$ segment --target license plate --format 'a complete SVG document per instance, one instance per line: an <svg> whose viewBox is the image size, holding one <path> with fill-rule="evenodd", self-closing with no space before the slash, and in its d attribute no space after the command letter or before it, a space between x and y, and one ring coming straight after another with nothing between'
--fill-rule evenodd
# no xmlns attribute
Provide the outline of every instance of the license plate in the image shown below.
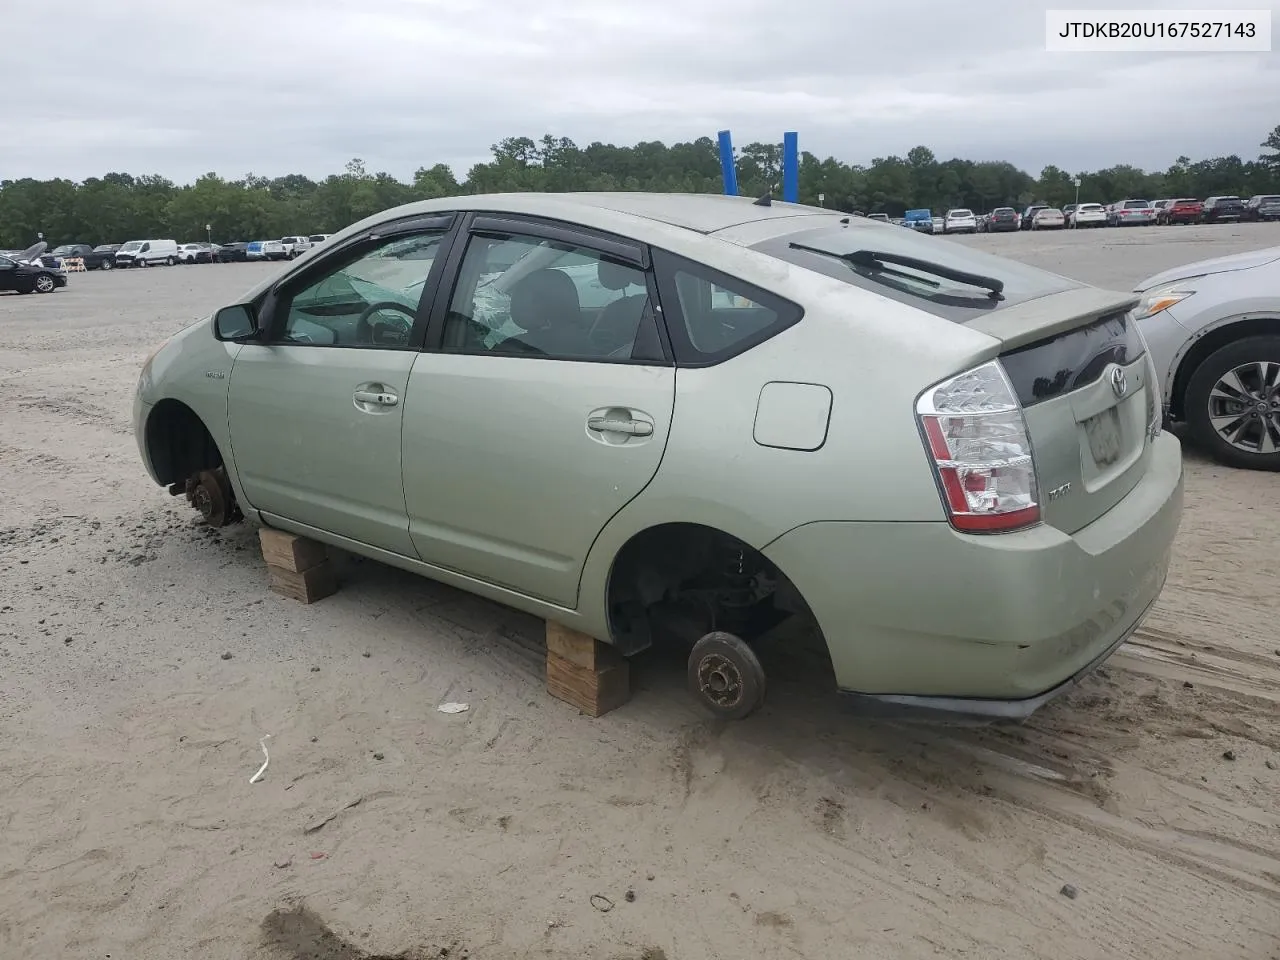
<svg viewBox="0 0 1280 960"><path fill-rule="evenodd" d="M1122 436L1120 418L1117 408L1112 408L1086 420L1083 424L1093 459L1098 466L1110 466L1118 460L1122 452Z"/></svg>

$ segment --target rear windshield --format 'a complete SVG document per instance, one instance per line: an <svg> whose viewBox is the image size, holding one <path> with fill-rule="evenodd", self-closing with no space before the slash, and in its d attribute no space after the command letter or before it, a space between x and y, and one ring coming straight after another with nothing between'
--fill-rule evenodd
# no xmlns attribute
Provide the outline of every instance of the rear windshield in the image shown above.
<svg viewBox="0 0 1280 960"><path fill-rule="evenodd" d="M1091 203L1083 204L1079 207L1079 211L1090 211L1090 212L1103 210L1101 204Z"/></svg>
<svg viewBox="0 0 1280 960"><path fill-rule="evenodd" d="M969 217L973 216L972 212L967 209L957 209L951 211L950 214L953 217Z"/></svg>
<svg viewBox="0 0 1280 960"><path fill-rule="evenodd" d="M1280 201L1280 195L1267 195L1259 197L1259 203L1272 203Z"/></svg>
<svg viewBox="0 0 1280 960"><path fill-rule="evenodd" d="M1173 205L1194 204L1201 202L1196 198L1183 198L1173 201Z"/></svg>
<svg viewBox="0 0 1280 960"><path fill-rule="evenodd" d="M1007 215L1017 213L1013 208L1001 207L992 211L993 215Z"/></svg>
<svg viewBox="0 0 1280 960"><path fill-rule="evenodd" d="M1079 287L1077 282L1022 263L910 231L885 231L852 224L841 227L829 227L784 235L753 245L753 249L955 322L966 322L996 310ZM887 264L893 274L847 263L837 257L864 250L925 260L944 267L1000 280L1004 284L1002 301L989 298L987 290L896 264ZM798 249L792 244L825 252Z"/></svg>
<svg viewBox="0 0 1280 960"><path fill-rule="evenodd" d="M1149 205L1146 201L1140 200L1131 200L1124 203L1124 209L1139 209L1148 207Z"/></svg>

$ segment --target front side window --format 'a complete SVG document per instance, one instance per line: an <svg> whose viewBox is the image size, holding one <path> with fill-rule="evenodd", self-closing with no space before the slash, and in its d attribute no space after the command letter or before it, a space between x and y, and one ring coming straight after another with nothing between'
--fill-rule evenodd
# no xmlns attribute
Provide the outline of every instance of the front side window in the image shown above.
<svg viewBox="0 0 1280 960"><path fill-rule="evenodd" d="M301 288L288 292L280 299L278 310L285 317L277 337L281 343L328 345L332 346L405 348L408 344L430 274L444 234L441 230L385 238L371 248L365 247L343 258L318 277L310 275Z"/></svg>
<svg viewBox="0 0 1280 960"><path fill-rule="evenodd" d="M569 360L662 360L644 271L637 267L614 260L594 250L544 238L506 233L474 235L470 237L445 325L443 348L445 352L555 358Z"/></svg>

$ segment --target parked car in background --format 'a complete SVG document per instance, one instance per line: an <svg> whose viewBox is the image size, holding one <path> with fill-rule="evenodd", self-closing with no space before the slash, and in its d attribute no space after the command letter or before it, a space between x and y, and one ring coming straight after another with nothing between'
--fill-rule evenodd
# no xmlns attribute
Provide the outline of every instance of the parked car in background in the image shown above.
<svg viewBox="0 0 1280 960"><path fill-rule="evenodd" d="M885 223L889 223L890 217L884 213L872 213L867 216L867 219L874 220Z"/></svg>
<svg viewBox="0 0 1280 960"><path fill-rule="evenodd" d="M1019 220L1017 212L1011 207L998 207L993 209L984 221L982 227L983 231L988 233L1017 231L1019 226Z"/></svg>
<svg viewBox="0 0 1280 960"><path fill-rule="evenodd" d="M288 236L283 238L280 242L286 253L287 259L293 259L312 248L313 244L307 236Z"/></svg>
<svg viewBox="0 0 1280 960"><path fill-rule="evenodd" d="M1252 197L1246 202L1242 219L1252 221L1261 221L1280 220L1280 195L1257 195Z"/></svg>
<svg viewBox="0 0 1280 960"><path fill-rule="evenodd" d="M102 244L94 247L93 250L94 254L104 255L104 262L101 268L108 270L114 268L114 255L120 248L122 244Z"/></svg>
<svg viewBox="0 0 1280 960"><path fill-rule="evenodd" d="M143 365L134 399L134 432L144 467L155 482L190 497L210 523L246 518L363 554L553 620L634 655L662 635L689 638L688 686L717 717L741 718L761 704L767 683L751 643L797 611L827 646L836 684L852 697L1004 718L1028 715L1096 667L1135 631L1164 585L1182 507L1182 457L1177 437L1161 431L1155 373L1128 311L1134 300L998 256L820 209L722 196L586 193L448 197L385 211L348 228L325 249L262 280L243 297L177 333ZM605 297L584 310L580 282L592 275Z"/></svg>
<svg viewBox="0 0 1280 960"><path fill-rule="evenodd" d="M1239 221L1244 216L1245 204L1238 196L1214 196L1206 198L1203 205L1200 218L1200 223L1211 223Z"/></svg>
<svg viewBox="0 0 1280 960"><path fill-rule="evenodd" d="M956 208L947 211L944 217L944 234L967 233L977 233L977 223L976 218L972 211L966 208Z"/></svg>
<svg viewBox="0 0 1280 960"><path fill-rule="evenodd" d="M58 246L51 251L42 255L40 259L45 266L56 267L62 265L62 261L72 259L81 259L86 270L111 269L115 266L113 252L99 251L90 245L82 243L73 243Z"/></svg>
<svg viewBox="0 0 1280 960"><path fill-rule="evenodd" d="M180 263L186 264L211 263L215 261L215 255L212 244L205 242L197 242L180 245L178 249L178 258Z"/></svg>
<svg viewBox="0 0 1280 960"><path fill-rule="evenodd" d="M1155 221L1155 210L1148 201L1140 199L1128 199L1114 203L1110 206L1108 216L1108 225L1115 227L1145 225L1153 225Z"/></svg>
<svg viewBox="0 0 1280 960"><path fill-rule="evenodd" d="M1033 215L1031 229L1035 230L1052 229L1062 229L1065 225L1065 219L1062 211L1054 207L1045 207L1040 209Z"/></svg>
<svg viewBox="0 0 1280 960"><path fill-rule="evenodd" d="M1168 199L1160 199L1151 202L1151 207L1154 211L1154 223L1161 223L1161 215L1166 208L1174 202L1172 198Z"/></svg>
<svg viewBox="0 0 1280 960"><path fill-rule="evenodd" d="M262 260L273 261L290 259L282 243L276 239L249 242L246 247L246 259L252 261Z"/></svg>
<svg viewBox="0 0 1280 960"><path fill-rule="evenodd" d="M35 293L46 294L66 286L68 281L66 273L59 266L48 266L39 259L41 251L46 245L42 243L37 245L33 254L31 247L26 251L19 251L10 256L0 256L0 291L9 291L25 294Z"/></svg>
<svg viewBox="0 0 1280 960"><path fill-rule="evenodd" d="M1067 219L1070 226L1074 228L1094 228L1106 226L1107 214L1105 209L1100 203L1082 203L1075 208Z"/></svg>
<svg viewBox="0 0 1280 960"><path fill-rule="evenodd" d="M315 234L308 237L309 242L314 246L318 246L328 241L332 235L330 234Z"/></svg>
<svg viewBox="0 0 1280 960"><path fill-rule="evenodd" d="M248 243L240 241L233 241L228 243L220 244L216 256L217 261L221 263L234 262L243 262L247 260L247 251Z"/></svg>
<svg viewBox="0 0 1280 960"><path fill-rule="evenodd" d="M1021 230L1030 230L1035 212L1042 209L1046 209L1047 205L1039 204L1028 206L1021 215L1019 225Z"/></svg>
<svg viewBox="0 0 1280 960"><path fill-rule="evenodd" d="M945 222L942 217L931 217L931 234L939 234L943 233Z"/></svg>
<svg viewBox="0 0 1280 960"><path fill-rule="evenodd" d="M1196 262L1151 276L1136 287L1142 299L1135 312L1160 374L1163 404L1171 421L1185 423L1191 439L1224 464L1249 469L1280 470L1280 295L1280 246Z"/></svg>
<svg viewBox="0 0 1280 960"><path fill-rule="evenodd" d="M115 267L144 267L162 264L173 266L178 263L178 244L171 239L162 239L158 240L137 240L124 243L115 254Z"/></svg>
<svg viewBox="0 0 1280 960"><path fill-rule="evenodd" d="M912 209L906 211L904 215L904 224L912 229L931 234L933 230L933 217L930 209Z"/></svg>
<svg viewBox="0 0 1280 960"><path fill-rule="evenodd" d="M1196 198L1180 198L1173 200L1157 214L1157 222L1165 224L1185 224L1198 222L1203 208L1201 201Z"/></svg>

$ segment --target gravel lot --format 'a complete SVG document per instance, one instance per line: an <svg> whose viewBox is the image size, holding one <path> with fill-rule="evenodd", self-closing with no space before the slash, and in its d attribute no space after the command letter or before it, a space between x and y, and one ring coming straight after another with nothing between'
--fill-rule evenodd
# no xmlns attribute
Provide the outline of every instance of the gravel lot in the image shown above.
<svg viewBox="0 0 1280 960"><path fill-rule="evenodd" d="M655 651L638 658L632 703L597 721L546 697L541 679L540 624L528 617L374 563L342 562L343 590L310 608L269 594L253 531L242 525L211 532L143 474L130 428L129 404L142 357L169 333L235 297L272 266L221 265L79 275L54 296L0 296L0 823L0 958L344 959L396 956L634 960L770 957L1174 958L1268 960L1280 955L1280 603L1273 556L1280 527L1280 477L1220 469L1189 454L1187 506L1171 581L1146 627L1096 677L1022 726L994 728L875 723L840 712L819 666L766 649L772 692L767 708L740 725L710 722L683 693L683 663ZM1157 270L1203 257L1280 244L1280 224L979 236L958 240L1122 290ZM263 782L250 786L266 733L272 761ZM434 708L445 699L469 702L470 712L448 717Z"/></svg>

